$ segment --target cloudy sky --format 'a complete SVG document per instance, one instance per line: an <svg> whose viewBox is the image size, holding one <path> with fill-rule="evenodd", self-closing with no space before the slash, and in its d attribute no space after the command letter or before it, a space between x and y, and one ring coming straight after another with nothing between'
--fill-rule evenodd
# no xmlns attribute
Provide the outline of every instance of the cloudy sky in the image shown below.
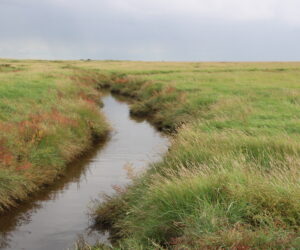
<svg viewBox="0 0 300 250"><path fill-rule="evenodd" d="M286 61L300 60L300 0L146 0L0 0L0 57L13 58L68 59L90 58L95 59L106 59L196 61Z"/></svg>

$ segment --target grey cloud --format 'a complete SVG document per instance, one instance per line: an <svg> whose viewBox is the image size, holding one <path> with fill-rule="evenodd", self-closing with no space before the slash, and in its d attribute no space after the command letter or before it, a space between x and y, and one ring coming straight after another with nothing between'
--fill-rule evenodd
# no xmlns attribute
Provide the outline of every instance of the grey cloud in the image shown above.
<svg viewBox="0 0 300 250"><path fill-rule="evenodd" d="M279 17L274 17L265 19L261 17L255 19L255 15L250 12L247 18L227 18L227 14L221 17L217 17L199 9L199 13L188 8L181 9L170 8L170 12L166 11L166 0L164 2L163 10L159 9L159 2L155 0L158 10L154 9L155 5L144 5L133 0L114 1L104 0L90 0L84 1L72 0L46 0L42 1L32 0L0 0L0 57L63 59L78 59L82 58L105 59L160 60L206 61L291 60L299 60L300 52L297 48L300 37L300 27L297 20L292 24ZM177 0L173 3L182 2Z"/></svg>

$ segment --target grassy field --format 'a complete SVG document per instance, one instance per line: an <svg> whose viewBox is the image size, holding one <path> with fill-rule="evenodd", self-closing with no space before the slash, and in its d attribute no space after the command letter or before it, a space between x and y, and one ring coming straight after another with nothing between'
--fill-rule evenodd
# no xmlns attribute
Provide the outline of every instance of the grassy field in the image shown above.
<svg viewBox="0 0 300 250"><path fill-rule="evenodd" d="M216 248L220 247L240 249L255 248L300 248L300 201L299 169L300 159L300 119L300 63L144 63L108 62L100 64L102 68L110 72L117 70L126 74L114 78L111 84L112 91L127 95L137 100L132 106L132 113L138 115L151 115L153 123L165 131L175 131L179 128L169 152L161 163L155 164L142 176L134 180L134 184L113 197L108 198L107 203L100 205L95 212L97 223L112 226L117 235L122 238L117 243L124 249L156 249L160 247L182 249Z"/></svg>
<svg viewBox="0 0 300 250"><path fill-rule="evenodd" d="M159 128L174 135L172 146L162 162L152 165L146 173L133 180L133 184L122 190L95 209L94 214L96 223L111 227L117 236L116 248L129 249L148 249L171 248L177 249L226 248L242 249L255 248L273 248L295 249L300 248L300 185L299 178L300 170L300 63L185 63L106 61L64 61L56 62L3 60L0 72L0 117L2 130L1 139L0 195L1 204L11 204L3 201L8 197L22 198L25 190L31 191L40 184L46 175L56 176L64 165L90 143L91 133L100 134L107 129L95 106L96 94L95 87L110 87L112 92L125 95L135 100L131 108L132 114L151 117L151 121ZM39 125L37 132L23 132L23 124ZM52 124L59 112L59 122ZM43 136L39 139L39 130Z"/></svg>
<svg viewBox="0 0 300 250"><path fill-rule="evenodd" d="M81 79L73 70L63 69L57 63L32 61L0 60L0 212L18 204L18 202L27 198L46 184L52 183L58 176L62 174L67 164L78 156L91 145L93 138L103 136L108 130L108 126L99 112L99 93L96 89L95 82Z"/></svg>

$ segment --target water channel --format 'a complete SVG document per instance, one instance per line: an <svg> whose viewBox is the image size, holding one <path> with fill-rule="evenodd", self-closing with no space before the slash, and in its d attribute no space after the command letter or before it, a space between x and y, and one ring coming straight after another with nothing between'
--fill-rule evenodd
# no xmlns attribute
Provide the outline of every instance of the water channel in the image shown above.
<svg viewBox="0 0 300 250"><path fill-rule="evenodd" d="M97 199L101 201L101 194L112 194L115 186L123 186L130 182L128 175L128 169L132 169L136 172L143 171L150 163L160 160L163 154L168 150L168 138L159 132L145 120L137 120L130 117L128 104L118 98L108 95L102 98L104 105L102 111L106 116L112 128L112 132L107 140L97 145L77 161L69 166L64 177L58 180L55 184L33 196L31 200L12 210L0 217L0 249L23 250L59 250L70 249L81 234L91 243L97 240L108 243L109 232L99 232L91 230L88 212L93 200Z"/></svg>

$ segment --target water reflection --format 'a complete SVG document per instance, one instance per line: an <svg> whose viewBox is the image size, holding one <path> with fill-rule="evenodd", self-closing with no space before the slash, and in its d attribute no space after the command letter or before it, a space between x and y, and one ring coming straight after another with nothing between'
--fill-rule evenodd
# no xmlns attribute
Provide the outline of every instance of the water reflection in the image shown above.
<svg viewBox="0 0 300 250"><path fill-rule="evenodd" d="M113 190L112 185L124 185L129 182L124 166L130 164L137 170L143 170L149 162L157 161L167 149L168 139L156 131L148 122L141 120L135 120L129 116L129 107L123 100L118 100L109 95L103 98L104 106L103 111L112 125L113 129L109 139L105 142L98 144L80 159L69 166L65 175L53 185L33 196L30 201L7 213L0 217L0 249L25 249L29 250L42 249L48 250L66 249L73 244L79 234L86 234L91 241L100 238L105 242L108 237L107 232L99 233L89 230L89 222L87 214L87 210L91 200L99 197L99 193L112 194Z"/></svg>

